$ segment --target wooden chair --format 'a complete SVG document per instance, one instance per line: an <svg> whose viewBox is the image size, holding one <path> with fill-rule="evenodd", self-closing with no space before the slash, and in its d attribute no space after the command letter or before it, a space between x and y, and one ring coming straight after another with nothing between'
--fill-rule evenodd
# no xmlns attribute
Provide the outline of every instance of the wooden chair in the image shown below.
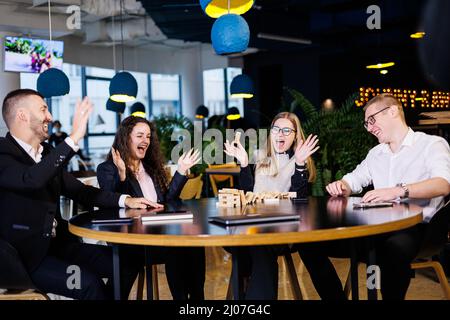
<svg viewBox="0 0 450 320"><path fill-rule="evenodd" d="M0 300L49 300L49 297L45 294L37 291L24 266L16 249L7 242L1 239L0 240L0 288L6 289L4 292L0 293Z"/></svg>
<svg viewBox="0 0 450 320"><path fill-rule="evenodd" d="M291 291L293 296L295 300L303 300L303 298L300 287L295 266L292 258L292 254L289 252L284 252L282 256L287 269L287 274L289 279ZM226 299L229 300L233 299L232 279L232 275L230 275L229 283L226 296Z"/></svg>
<svg viewBox="0 0 450 320"><path fill-rule="evenodd" d="M445 204L432 218L428 223L424 238L422 242L421 248L415 260L411 265L412 270L415 270L429 268L433 268L447 300L450 300L450 286L440 261L434 261L431 257L438 255L444 247L449 241L450 213L450 201L448 196L445 200ZM344 291L347 297L349 297L351 292L351 281L350 270L349 272L344 287Z"/></svg>
<svg viewBox="0 0 450 320"><path fill-rule="evenodd" d="M192 178L188 179L180 194L180 199L185 200L196 199L200 199L201 197L202 188L203 184L202 178L202 174L200 174L200 175L194 178Z"/></svg>
<svg viewBox="0 0 450 320"><path fill-rule="evenodd" d="M209 177L212 189L216 198L218 196L218 192L217 183L228 181L229 181L230 187L231 188L235 187L234 186L234 179L232 175L224 175L210 174ZM209 168L214 169L233 168L237 167L237 163L233 162L230 163L229 163L218 165L208 165Z"/></svg>

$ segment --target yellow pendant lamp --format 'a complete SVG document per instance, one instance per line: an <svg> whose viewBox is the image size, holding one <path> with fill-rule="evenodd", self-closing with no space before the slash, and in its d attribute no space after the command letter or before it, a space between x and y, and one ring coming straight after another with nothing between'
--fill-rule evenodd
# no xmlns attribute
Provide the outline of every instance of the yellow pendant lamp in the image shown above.
<svg viewBox="0 0 450 320"><path fill-rule="evenodd" d="M234 14L241 15L250 10L253 5L254 0L200 0L200 4L205 13L209 16L213 18L218 18L223 15L228 13Z"/></svg>

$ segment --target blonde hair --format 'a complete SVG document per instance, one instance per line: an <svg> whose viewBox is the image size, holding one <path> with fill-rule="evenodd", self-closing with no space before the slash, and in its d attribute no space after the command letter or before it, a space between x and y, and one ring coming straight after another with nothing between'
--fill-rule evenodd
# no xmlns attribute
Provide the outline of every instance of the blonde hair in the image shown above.
<svg viewBox="0 0 450 320"><path fill-rule="evenodd" d="M386 107L396 106L399 112L400 117L405 123L405 116L404 112L403 107L400 101L392 95L390 94L380 94L371 99L364 107L363 110L365 111L371 106L376 104L379 105Z"/></svg>
<svg viewBox="0 0 450 320"><path fill-rule="evenodd" d="M267 140L266 154L261 158L257 160L256 167L256 171L260 171L261 173L266 175L275 176L279 173L278 162L275 156L276 154L272 141L271 136ZM295 151L299 140L305 141L306 139L299 119L294 113L286 112L282 112L275 116L271 124L270 129L278 119L286 119L290 120L294 127L296 136L292 147ZM306 161L306 165L308 170L309 176L309 182L314 182L316 178L316 168L314 162L310 156Z"/></svg>

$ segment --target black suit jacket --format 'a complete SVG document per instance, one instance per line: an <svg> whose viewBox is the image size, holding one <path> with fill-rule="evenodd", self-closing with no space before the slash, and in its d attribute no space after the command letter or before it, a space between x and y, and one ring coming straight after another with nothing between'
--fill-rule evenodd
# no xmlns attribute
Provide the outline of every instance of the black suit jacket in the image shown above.
<svg viewBox="0 0 450 320"><path fill-rule="evenodd" d="M88 206L109 207L118 207L120 194L111 193L92 187L86 186L68 173L62 170L74 153L72 149L67 143L63 142L55 148L46 143L42 143L44 148L41 162L37 163L23 150L13 137L8 133L5 138L0 138L0 237L16 248L26 267L30 271L37 267L43 258L48 254L50 244L52 240L52 246L59 247L63 246L69 241L78 239L69 233L66 222L61 217L59 203L60 194ZM51 237L53 220L55 216L58 221L56 238Z"/></svg>
<svg viewBox="0 0 450 320"><path fill-rule="evenodd" d="M97 167L97 176L99 184L102 189L123 194L127 194L134 197L143 197L142 191L136 178L134 177L127 177L125 181L121 182L120 179L118 170L112 160L109 160L104 162ZM178 200L182 189L187 180L187 177L176 172L169 185L167 192L164 195L160 187L154 182L158 202L162 203L174 201Z"/></svg>

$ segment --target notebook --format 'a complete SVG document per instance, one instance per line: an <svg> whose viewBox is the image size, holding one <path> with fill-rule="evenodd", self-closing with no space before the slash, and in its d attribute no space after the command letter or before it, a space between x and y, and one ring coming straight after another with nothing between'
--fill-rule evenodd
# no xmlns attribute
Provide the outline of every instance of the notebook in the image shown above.
<svg viewBox="0 0 450 320"><path fill-rule="evenodd" d="M297 214L263 214L265 215L257 214L249 214L245 215L239 215L221 216L217 216L209 217L207 221L217 223L224 225L234 225L245 224L266 223L270 223L280 221L286 221L299 220L300 216Z"/></svg>
<svg viewBox="0 0 450 320"><path fill-rule="evenodd" d="M153 221L161 221L176 220L180 220L193 219L193 215L192 212L184 210L179 210L177 211L163 211L155 213L146 213L141 215L140 218L142 222Z"/></svg>

